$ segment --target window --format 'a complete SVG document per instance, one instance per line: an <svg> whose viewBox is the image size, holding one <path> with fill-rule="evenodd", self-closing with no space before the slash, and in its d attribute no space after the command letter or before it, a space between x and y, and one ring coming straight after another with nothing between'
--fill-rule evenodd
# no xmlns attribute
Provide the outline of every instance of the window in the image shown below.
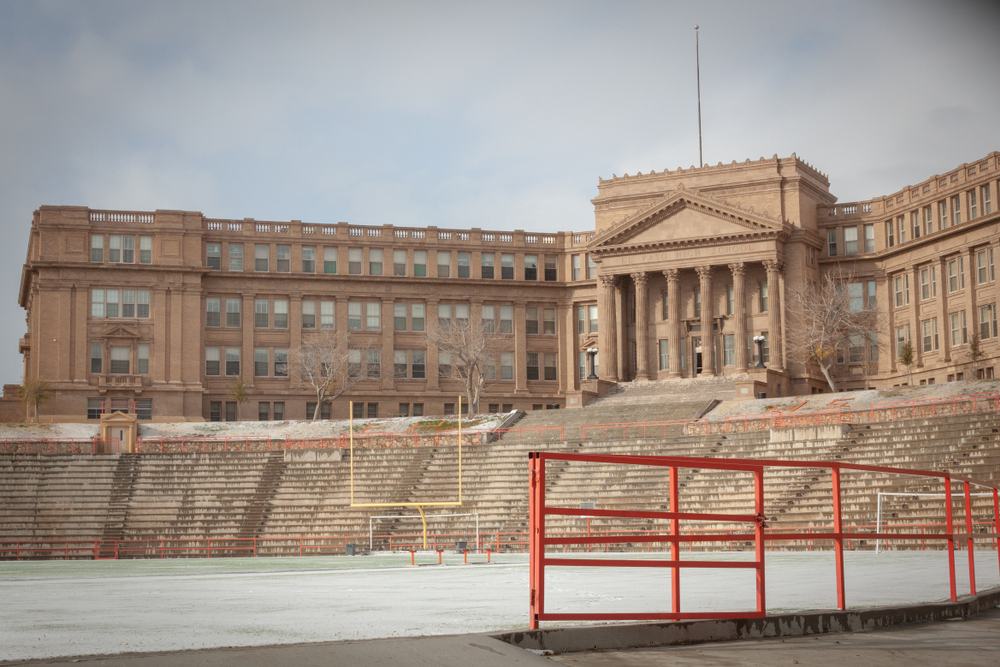
<svg viewBox="0 0 1000 667"><path fill-rule="evenodd" d="M302 254L302 273L312 274L316 272L316 248L311 246L303 246L301 250Z"/></svg>
<svg viewBox="0 0 1000 667"><path fill-rule="evenodd" d="M768 291L768 284L765 282L758 282L759 294L759 312L763 313L768 311L768 302L769 298Z"/></svg>
<svg viewBox="0 0 1000 667"><path fill-rule="evenodd" d="M959 257L949 260L947 264L949 293L955 292L965 288L964 274L964 257L960 256Z"/></svg>
<svg viewBox="0 0 1000 667"><path fill-rule="evenodd" d="M267 377L269 368L269 352L267 348L254 348L254 373L255 377Z"/></svg>
<svg viewBox="0 0 1000 667"><path fill-rule="evenodd" d="M275 348L273 352L274 372L274 377L288 377L288 348Z"/></svg>
<svg viewBox="0 0 1000 667"><path fill-rule="evenodd" d="M513 353L501 353L500 370L500 380L513 380L514 376L514 357Z"/></svg>
<svg viewBox="0 0 1000 667"><path fill-rule="evenodd" d="M119 297L119 290L113 289L104 290L106 300L105 307L105 316L110 318L114 317L118 317Z"/></svg>
<svg viewBox="0 0 1000 667"><path fill-rule="evenodd" d="M269 310L269 301L266 299L256 299L254 306L255 310L254 323L255 328L268 328L270 323Z"/></svg>
<svg viewBox="0 0 1000 667"><path fill-rule="evenodd" d="M415 250L413 254L414 258L414 268L413 275L417 277L425 277L427 274L427 251L421 250Z"/></svg>
<svg viewBox="0 0 1000 667"><path fill-rule="evenodd" d="M848 340L848 358L850 363L859 363L864 361L864 356L865 338L859 334L852 334Z"/></svg>
<svg viewBox="0 0 1000 667"><path fill-rule="evenodd" d="M977 281L980 285L995 281L994 280L993 248L989 247L978 250L976 254L977 270Z"/></svg>
<svg viewBox="0 0 1000 667"><path fill-rule="evenodd" d="M335 247L324 247L323 252L324 257L323 270L323 274L337 274L338 249Z"/></svg>
<svg viewBox="0 0 1000 667"><path fill-rule="evenodd" d="M995 303L989 303L979 307L979 316L980 338L984 340L997 337L997 324L996 307Z"/></svg>
<svg viewBox="0 0 1000 667"><path fill-rule="evenodd" d="M987 215L991 214L992 210L991 205L991 189L989 184L982 186L983 215Z"/></svg>
<svg viewBox="0 0 1000 667"><path fill-rule="evenodd" d="M547 381L555 381L558 379L557 374L557 355L554 353L545 353L544 356L543 378Z"/></svg>
<svg viewBox="0 0 1000 667"><path fill-rule="evenodd" d="M215 422L221 422L221 401L210 401L210 421Z"/></svg>
<svg viewBox="0 0 1000 667"><path fill-rule="evenodd" d="M104 239L103 235L91 235L91 250L90 261L102 263L104 259Z"/></svg>
<svg viewBox="0 0 1000 667"><path fill-rule="evenodd" d="M111 235L109 238L109 262L116 263L121 263L121 235Z"/></svg>
<svg viewBox="0 0 1000 667"><path fill-rule="evenodd" d="M590 255L587 256L587 279L596 279L597 273L597 267L596 263Z"/></svg>
<svg viewBox="0 0 1000 667"><path fill-rule="evenodd" d="M735 336L732 334L723 334L724 352L724 365L729 366L735 366Z"/></svg>
<svg viewBox="0 0 1000 667"><path fill-rule="evenodd" d="M324 402L320 407L320 411L319 418L325 420L331 419L331 404L328 402ZM306 419L313 419L316 412L316 402L306 402Z"/></svg>
<svg viewBox="0 0 1000 667"><path fill-rule="evenodd" d="M700 317L702 312L702 305L700 285L694 287L694 317ZM634 321L634 315L631 319Z"/></svg>
<svg viewBox="0 0 1000 667"><path fill-rule="evenodd" d="M545 281L558 281L557 257L553 256L545 256L544 259L545 264L544 268L545 272L544 277Z"/></svg>
<svg viewBox="0 0 1000 667"><path fill-rule="evenodd" d="M871 280L867 282L868 291L867 307L872 310L877 310L877 302L876 281Z"/></svg>
<svg viewBox="0 0 1000 667"><path fill-rule="evenodd" d="M398 415L401 417L409 417L409 403L399 403L399 410Z"/></svg>
<svg viewBox="0 0 1000 667"><path fill-rule="evenodd" d="M943 230L948 227L948 211L947 200L938 203L939 211L939 229Z"/></svg>
<svg viewBox="0 0 1000 667"><path fill-rule="evenodd" d="M539 309L534 307L525 308L526 318L526 334L539 334L538 317L538 313Z"/></svg>
<svg viewBox="0 0 1000 667"><path fill-rule="evenodd" d="M439 349L438 356L438 374L440 378L450 378L452 374L452 361L450 353Z"/></svg>
<svg viewBox="0 0 1000 667"><path fill-rule="evenodd" d="M378 403L367 403L367 418L373 419L378 417Z"/></svg>
<svg viewBox="0 0 1000 667"><path fill-rule="evenodd" d="M93 374L101 374L103 371L103 347L101 343L91 343L91 352L90 357L91 361L90 372Z"/></svg>
<svg viewBox="0 0 1000 667"><path fill-rule="evenodd" d="M586 333L586 307L580 306L577 310L578 329L577 330L578 335Z"/></svg>
<svg viewBox="0 0 1000 667"><path fill-rule="evenodd" d="M900 245L906 242L906 229L905 220L904 216L898 216L896 219L898 230L898 241Z"/></svg>
<svg viewBox="0 0 1000 667"><path fill-rule="evenodd" d="M124 318L132 318L136 317L135 306L136 294L135 290L122 290L121 315Z"/></svg>
<svg viewBox="0 0 1000 667"><path fill-rule="evenodd" d="M762 359L760 360L765 364L770 362L769 353L769 332L762 332L761 335L765 338L761 347L762 352L761 355Z"/></svg>
<svg viewBox="0 0 1000 667"><path fill-rule="evenodd" d="M131 264L135 262L135 236L122 236L122 255L121 253L122 263L126 263Z"/></svg>
<svg viewBox="0 0 1000 667"><path fill-rule="evenodd" d="M481 256L481 277L484 279L492 279L496 276L494 274L495 264L495 253L483 253Z"/></svg>
<svg viewBox="0 0 1000 667"><path fill-rule="evenodd" d="M960 197L956 195L952 198L953 220L953 227L961 223L961 206Z"/></svg>
<svg viewBox="0 0 1000 667"><path fill-rule="evenodd" d="M543 311L543 328L542 333L548 335L556 335L556 309L552 308L545 308Z"/></svg>
<svg viewBox="0 0 1000 667"><path fill-rule="evenodd" d="M383 249L369 249L369 275L377 276L381 276L383 272Z"/></svg>
<svg viewBox="0 0 1000 667"><path fill-rule="evenodd" d="M924 230L925 234L931 234L933 231L933 225L932 206L928 205L923 208Z"/></svg>
<svg viewBox="0 0 1000 667"><path fill-rule="evenodd" d="M726 288L726 313L730 315L734 314L735 302L734 286L730 283Z"/></svg>
<svg viewBox="0 0 1000 667"><path fill-rule="evenodd" d="M895 307L899 308L909 304L909 274L899 274L894 277Z"/></svg>
<svg viewBox="0 0 1000 667"><path fill-rule="evenodd" d="M968 201L969 209L969 214L970 220L978 217L978 209L977 194L975 188L967 192Z"/></svg>
<svg viewBox="0 0 1000 667"><path fill-rule="evenodd" d="M500 314L499 329L500 333L513 333L513 307L509 306L500 306L499 310Z"/></svg>
<svg viewBox="0 0 1000 667"><path fill-rule="evenodd" d="M451 304L439 304L438 309L438 324L439 328L444 329L451 327Z"/></svg>
<svg viewBox="0 0 1000 667"><path fill-rule="evenodd" d="M537 255L524 255L524 280L537 280L538 276L538 260Z"/></svg>
<svg viewBox="0 0 1000 667"><path fill-rule="evenodd" d="M589 326L590 333L598 333L598 310L596 305L588 306L589 319L590 327Z"/></svg>
<svg viewBox="0 0 1000 667"><path fill-rule="evenodd" d="M659 361L659 371L665 371L669 370L669 339L662 339L658 341Z"/></svg>
<svg viewBox="0 0 1000 667"><path fill-rule="evenodd" d="M495 307L491 305L483 305L481 312L481 327L483 332L492 333L495 331Z"/></svg>
<svg viewBox="0 0 1000 667"><path fill-rule="evenodd" d="M501 254L501 279L508 280L514 279L514 254Z"/></svg>
<svg viewBox="0 0 1000 667"><path fill-rule="evenodd" d="M539 354L528 352L526 356L527 380L539 380Z"/></svg>
<svg viewBox="0 0 1000 667"><path fill-rule="evenodd" d="M241 326L240 309L240 299L226 299L226 328L237 328Z"/></svg>
<svg viewBox="0 0 1000 667"><path fill-rule="evenodd" d="M320 328L325 329L335 329L335 301L324 300L320 302Z"/></svg>
<svg viewBox="0 0 1000 667"><path fill-rule="evenodd" d="M407 330L407 305L404 303L393 303L393 330L402 332Z"/></svg>
<svg viewBox="0 0 1000 667"><path fill-rule="evenodd" d="M584 380L588 377L587 366L587 353L582 351L578 352L578 372L579 380Z"/></svg>
<svg viewBox="0 0 1000 667"><path fill-rule="evenodd" d="M369 349L367 352L367 377L373 378L377 378L381 376L381 349Z"/></svg>
<svg viewBox="0 0 1000 667"><path fill-rule="evenodd" d="M578 253L577 255L572 255L571 260L571 270L572 280L576 281L580 280L581 274L581 257Z"/></svg>
<svg viewBox="0 0 1000 667"><path fill-rule="evenodd" d="M380 318L381 302L367 302L366 307L366 329L371 331L380 329Z"/></svg>
<svg viewBox="0 0 1000 667"><path fill-rule="evenodd" d="M849 311L858 312L864 309L864 296L863 292L864 286L862 283L849 283L847 287L849 300Z"/></svg>
<svg viewBox="0 0 1000 667"><path fill-rule="evenodd" d="M411 330L415 332L421 332L425 330L425 304L411 304Z"/></svg>
<svg viewBox="0 0 1000 667"><path fill-rule="evenodd" d="M425 379L426 375L426 358L425 351L421 350L414 350L410 352L411 362L411 379ZM414 414L416 417L416 405Z"/></svg>
<svg viewBox="0 0 1000 667"><path fill-rule="evenodd" d="M351 248L348 250L349 268L349 275L362 275L362 249L358 248Z"/></svg>
<svg viewBox="0 0 1000 667"><path fill-rule="evenodd" d="M275 299L273 304L274 314L274 319L273 326L277 329L288 329L288 301L285 299Z"/></svg>
<svg viewBox="0 0 1000 667"><path fill-rule="evenodd" d="M807 265L811 266L816 264L816 249L810 246L807 249L807 258L806 256Z"/></svg>
<svg viewBox="0 0 1000 667"><path fill-rule="evenodd" d="M226 421L236 421L236 408L237 404L234 402L226 402L225 409Z"/></svg>
<svg viewBox="0 0 1000 667"><path fill-rule="evenodd" d="M243 243L230 243L228 246L228 263L229 271L239 272L243 271Z"/></svg>
<svg viewBox="0 0 1000 667"><path fill-rule="evenodd" d="M459 252L457 255L457 278L471 278L471 254L467 252Z"/></svg>
<svg viewBox="0 0 1000 667"><path fill-rule="evenodd" d="M278 245L276 248L276 271L280 273L290 273L291 261L291 247L287 245Z"/></svg>
<svg viewBox="0 0 1000 667"><path fill-rule="evenodd" d="M923 352L930 352L939 349L938 329L937 318L925 320L921 323L922 328L923 348Z"/></svg>
<svg viewBox="0 0 1000 667"><path fill-rule="evenodd" d="M397 379L406 379L408 376L407 351L403 350L394 350L393 376Z"/></svg>
<svg viewBox="0 0 1000 667"><path fill-rule="evenodd" d="M354 378L361 377L361 351L358 349L348 349L348 376ZM329 377L328 369L324 367L321 374L325 377Z"/></svg>
<svg viewBox="0 0 1000 667"><path fill-rule="evenodd" d="M921 299L924 300L936 297L936 267L932 265L921 269L919 274L920 278Z"/></svg>
<svg viewBox="0 0 1000 667"><path fill-rule="evenodd" d="M359 419L364 417L364 403L360 402L354 402L352 409L352 415L354 419Z"/></svg>
<svg viewBox="0 0 1000 667"><path fill-rule="evenodd" d="M316 329L316 300L302 300L302 329Z"/></svg>
<svg viewBox="0 0 1000 667"><path fill-rule="evenodd" d="M152 264L152 236L140 236L139 263L144 264Z"/></svg>
<svg viewBox="0 0 1000 667"><path fill-rule="evenodd" d="M444 251L437 251L437 277L442 278L446 278L450 277L450 265L451 261L450 256L450 252Z"/></svg>
<svg viewBox="0 0 1000 667"><path fill-rule="evenodd" d="M837 256L837 229L828 229L827 234L828 256L833 257Z"/></svg>
<svg viewBox="0 0 1000 667"><path fill-rule="evenodd" d="M221 327L221 318L220 299L216 298L208 298L206 301L206 327Z"/></svg>
<svg viewBox="0 0 1000 667"><path fill-rule="evenodd" d="M353 331L354 330L362 330L362 302L348 302L348 329Z"/></svg>
<svg viewBox="0 0 1000 667"><path fill-rule="evenodd" d="M269 245L263 244L257 244L255 247L255 272L269 272Z"/></svg>
<svg viewBox="0 0 1000 667"><path fill-rule="evenodd" d="M112 374L130 374L130 359L131 349L128 347L110 347L110 361L109 372Z"/></svg>
<svg viewBox="0 0 1000 667"><path fill-rule="evenodd" d="M845 255L852 255L858 253L858 227L844 227L844 249Z"/></svg>
<svg viewBox="0 0 1000 667"><path fill-rule="evenodd" d="M890 220L885 222L886 239L886 243L887 247L893 247L895 244L895 240L893 222Z"/></svg>
<svg viewBox="0 0 1000 667"><path fill-rule="evenodd" d="M150 348L149 344L137 344L137 358L136 373L140 375L148 375L149 371L149 362Z"/></svg>
<svg viewBox="0 0 1000 667"><path fill-rule="evenodd" d="M398 249L393 251L393 276L405 277L407 274L407 251L404 249Z"/></svg>
<svg viewBox="0 0 1000 667"><path fill-rule="evenodd" d="M921 233L921 227L919 215L919 211L912 211L910 214L911 220L911 224L912 238L916 239L920 237Z"/></svg>
<svg viewBox="0 0 1000 667"><path fill-rule="evenodd" d="M230 347L225 349L225 372L226 376L238 376L240 373L240 356L241 350L237 347Z"/></svg>
<svg viewBox="0 0 1000 667"><path fill-rule="evenodd" d="M956 346L968 343L967 342L966 315L964 310L950 314L951 332L951 345Z"/></svg>
<svg viewBox="0 0 1000 667"><path fill-rule="evenodd" d="M265 421L269 420L270 414L270 404L267 402L259 402L258 407L258 421Z"/></svg>
<svg viewBox="0 0 1000 667"><path fill-rule="evenodd" d="M470 308L468 304L457 304L454 306L455 310L455 322L458 327L463 328L468 328L469 324L469 316Z"/></svg>

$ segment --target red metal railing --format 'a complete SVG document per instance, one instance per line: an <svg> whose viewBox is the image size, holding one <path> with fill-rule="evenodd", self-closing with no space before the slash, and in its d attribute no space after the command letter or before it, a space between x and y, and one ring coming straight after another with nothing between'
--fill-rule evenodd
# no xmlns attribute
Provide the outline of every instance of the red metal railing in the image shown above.
<svg viewBox="0 0 1000 667"><path fill-rule="evenodd" d="M891 421L917 416L918 410L922 411L924 416L943 416L960 414L959 405L972 409L963 411L966 414L984 411L1000 411L1000 393L995 392L982 393L941 398L894 402L886 402L873 404L869 409L869 421L876 422L876 414L880 412L885 413L880 421Z"/></svg>
<svg viewBox="0 0 1000 667"><path fill-rule="evenodd" d="M695 618L760 618L766 614L766 590L764 576L765 542L825 540L834 542L837 603L840 610L846 609L843 551L852 540L907 541L943 541L948 551L949 582L952 602L957 599L955 564L956 541L965 540L969 558L970 594L976 594L974 540L989 539L994 546L1000 541L1000 502L997 485L946 473L822 461L788 461L621 455L598 455L534 452L529 454L529 516L530 588L529 625L535 630L541 621L675 620ZM545 567L661 567L670 569L672 576L672 605L670 611L647 613L549 613L545 611ZM945 531L941 533L869 532L854 530L843 524L841 481L842 472L872 472L941 480L945 513ZM545 474L546 461L557 461L669 468L669 511L602 510L546 506ZM771 468L829 468L832 478L833 530L819 532L788 529L766 533L764 513L764 472ZM757 610L736 612L686 613L680 611L680 571L685 568L751 568L756 570ZM724 514L680 512L678 474L679 468L744 472L754 475L754 514ZM752 541L756 556L753 562L712 561L681 561L678 554L683 544L722 542L732 539L732 534L718 531L685 536L680 529L680 521L696 521L727 525L748 525L752 527L739 541ZM669 521L670 529L642 535L626 534L551 537L546 532L546 517L554 516L603 517ZM670 559L620 559L554 558L547 554L547 546L616 544L666 543L670 549ZM975 533L972 514L971 485L991 489L993 498L993 533ZM963 484L966 531L958 533L953 515L952 485L955 481Z"/></svg>
<svg viewBox="0 0 1000 667"><path fill-rule="evenodd" d="M96 438L65 438L47 439L3 438L3 454L86 454L119 453L119 441L115 438L104 439Z"/></svg>

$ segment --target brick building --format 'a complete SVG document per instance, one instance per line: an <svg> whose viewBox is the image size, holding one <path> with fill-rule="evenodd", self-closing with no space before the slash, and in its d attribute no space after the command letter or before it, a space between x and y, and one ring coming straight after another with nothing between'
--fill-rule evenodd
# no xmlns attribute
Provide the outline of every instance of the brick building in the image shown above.
<svg viewBox="0 0 1000 667"><path fill-rule="evenodd" d="M463 385L438 373L448 361L425 338L442 322L467 319L512 332L512 348L500 361L482 402L483 410L579 407L617 382L708 375L732 377L772 396L822 391L822 375L790 354L786 289L847 263L863 295L885 312L892 349L912 340L918 357L910 370L914 384L969 378L968 343L978 330L986 357L978 364L980 376L991 377L999 350L996 320L998 289L992 258L1000 240L995 203L1000 156L997 152L895 193L863 202L838 205L826 176L795 156L600 179L593 231L545 233L215 219L184 211L126 212L43 206L34 214L18 302L27 310L27 332L20 344L26 375L48 378L56 393L44 411L56 422L97 418L106 399L133 399L139 418L160 421L233 419L237 410L227 391L237 377L250 388L251 402L241 418L303 419L314 396L290 361L304 340L330 329L366 348L365 364L392 365L394 372L358 384L322 414L345 418L349 399L364 416L449 413ZM875 364L866 381L878 387L909 381L895 353L878 355L866 341L844 351L834 371L845 389L861 388L863 363ZM761 336L765 370L756 370L754 336ZM596 350L597 380L589 379L588 350Z"/></svg>

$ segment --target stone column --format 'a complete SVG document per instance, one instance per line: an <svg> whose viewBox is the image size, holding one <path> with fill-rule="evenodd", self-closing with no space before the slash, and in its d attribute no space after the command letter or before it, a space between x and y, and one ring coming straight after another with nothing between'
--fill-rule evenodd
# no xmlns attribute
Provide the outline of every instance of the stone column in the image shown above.
<svg viewBox="0 0 1000 667"><path fill-rule="evenodd" d="M729 265L733 278L734 304L734 314L735 360L736 372L746 372L748 364L746 342L747 337L745 309L745 265L742 261Z"/></svg>
<svg viewBox="0 0 1000 667"><path fill-rule="evenodd" d="M601 340L599 346L601 357L601 367L604 378L612 382L618 382L617 356L617 329L616 318L615 277L611 275L600 275L600 309L605 321L600 324L599 333Z"/></svg>
<svg viewBox="0 0 1000 667"><path fill-rule="evenodd" d="M635 284L636 294L636 363L637 367L636 380L649 380L650 376L648 360L648 274L644 272L636 272L631 275Z"/></svg>
<svg viewBox="0 0 1000 667"><path fill-rule="evenodd" d="M702 346L702 375L708 377L715 375L714 352L713 311L712 278L712 266L699 266L696 270L700 278Z"/></svg>
<svg viewBox="0 0 1000 667"><path fill-rule="evenodd" d="M662 271L667 281L667 292L669 345L669 370L668 377L673 378L681 377L681 369L680 365L682 340L680 302L679 271L676 267Z"/></svg>
<svg viewBox="0 0 1000 667"><path fill-rule="evenodd" d="M627 365L626 343L627 335L626 315L624 309L624 299L623 278L617 278L612 289L615 301L615 332L616 345L614 351L617 373L619 381L626 381L630 376L630 370Z"/></svg>
<svg viewBox="0 0 1000 667"><path fill-rule="evenodd" d="M767 272L768 294L769 358L768 368L778 371L783 371L782 338L782 325L779 276L783 270L783 264L776 260L765 260L763 263Z"/></svg>

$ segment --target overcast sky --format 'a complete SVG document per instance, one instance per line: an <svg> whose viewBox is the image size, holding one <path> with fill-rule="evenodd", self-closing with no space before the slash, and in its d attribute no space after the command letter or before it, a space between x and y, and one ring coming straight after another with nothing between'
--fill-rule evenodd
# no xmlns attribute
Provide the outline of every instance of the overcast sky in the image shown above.
<svg viewBox="0 0 1000 667"><path fill-rule="evenodd" d="M597 178L698 163L694 29L699 23L705 162L714 163L795 153L830 176L833 193L846 202L887 194L1000 148L1000 11L993 2L581 2L231 2L47 2L0 0L0 230L13 250L14 261L0 267L0 298L7 316L0 319L0 382L20 382L21 366L16 340L26 331L16 295L33 210L44 204L132 210L185 209L215 217L552 231L592 229Z"/></svg>

